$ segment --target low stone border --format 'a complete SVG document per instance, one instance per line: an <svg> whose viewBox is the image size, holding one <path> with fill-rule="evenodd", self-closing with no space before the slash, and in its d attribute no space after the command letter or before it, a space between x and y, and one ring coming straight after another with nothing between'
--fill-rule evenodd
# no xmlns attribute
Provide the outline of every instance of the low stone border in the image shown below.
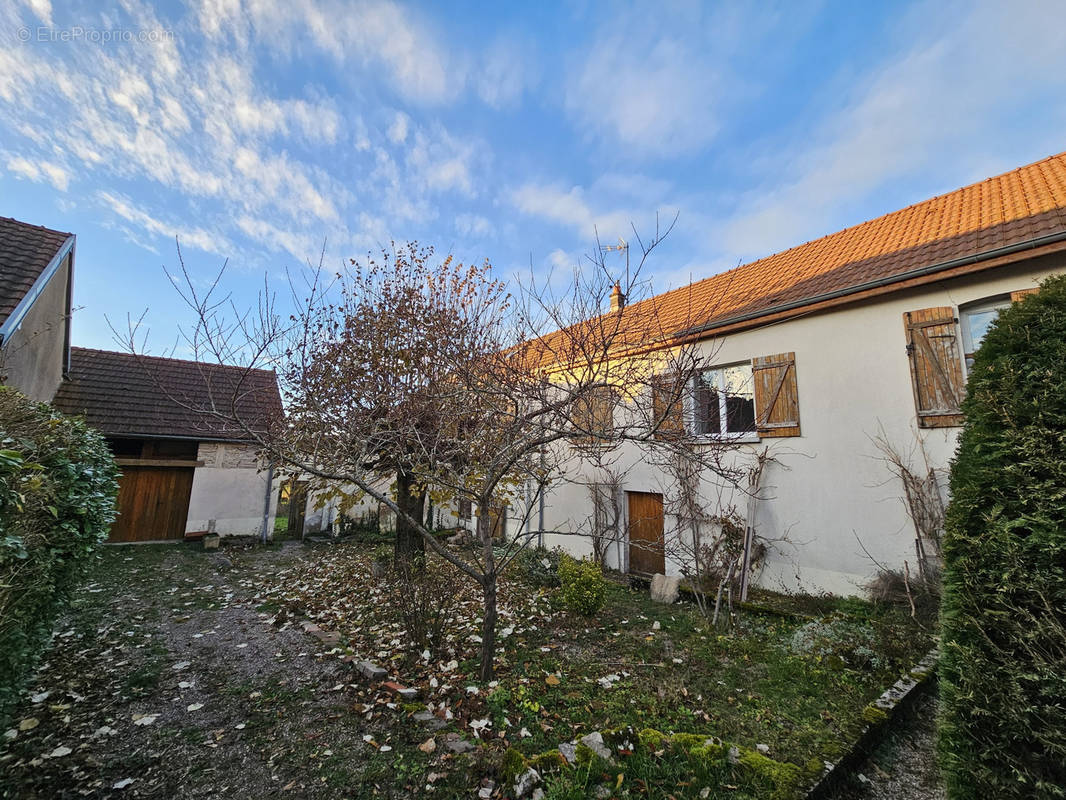
<svg viewBox="0 0 1066 800"><path fill-rule="evenodd" d="M833 790L870 754L886 735L892 723L913 706L916 699L924 692L929 690L935 682L937 661L939 657L939 649L935 647L913 667L873 702L863 710L863 717L867 724L849 750L834 763L826 762L826 770L806 794L806 800L820 800Z"/></svg>

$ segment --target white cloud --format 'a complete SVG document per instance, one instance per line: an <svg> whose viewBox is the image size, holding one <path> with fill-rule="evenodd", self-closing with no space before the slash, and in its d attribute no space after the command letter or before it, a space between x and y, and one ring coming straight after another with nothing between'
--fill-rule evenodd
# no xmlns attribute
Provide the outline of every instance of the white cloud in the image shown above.
<svg viewBox="0 0 1066 800"><path fill-rule="evenodd" d="M483 237L488 237L495 234L495 226L486 218L478 214L466 213L456 215L455 226L457 232L464 236Z"/></svg>
<svg viewBox="0 0 1066 800"><path fill-rule="evenodd" d="M7 168L9 172L35 182L47 181L57 189L61 191L66 191L69 185L70 175L64 168L53 162L42 160L30 160L20 156L10 156L7 161Z"/></svg>
<svg viewBox="0 0 1066 800"><path fill-rule="evenodd" d="M857 90L801 146L785 148L770 165L774 178L756 189L727 224L714 230L715 243L746 257L762 255L832 231L839 225L861 222L848 209L889 182L911 179L927 186L929 192L946 191L1022 162L989 163L987 153L994 149L1002 152L1008 133L1011 110L1051 90L1052 97L1066 89L1066 55L1057 26L1046 23L1058 13L1058 3L1036 1L1005 4L990 2L965 7L966 14L934 14L931 5L918 5L900 27L899 37L907 46L872 72L856 79ZM1061 141L1033 152L1034 142L1026 135L1024 157L1035 158L1061 149ZM1048 104L1045 113L1066 122L1066 110L1059 104ZM947 183L931 183L945 175L960 176ZM999 148L990 148L990 137L999 141Z"/></svg>
<svg viewBox="0 0 1066 800"><path fill-rule="evenodd" d="M613 176L607 176L593 183L588 190L577 185L568 189L556 184L527 183L511 191L508 197L509 202L523 213L550 221L567 228L590 242L597 233L602 242L614 242L617 238L630 239L634 223L639 226L649 218L662 203L660 198L652 194L629 197L604 189L612 184Z"/></svg>
<svg viewBox="0 0 1066 800"><path fill-rule="evenodd" d="M52 6L50 0L24 0L25 3L34 14L38 20L46 25L52 25Z"/></svg>
<svg viewBox="0 0 1066 800"><path fill-rule="evenodd" d="M609 137L638 152L665 155L684 154L711 141L720 126L716 107L717 77L705 58L685 41L665 36L648 44L646 51L628 35L618 34L597 42L566 93L566 108L586 133Z"/></svg>
<svg viewBox="0 0 1066 800"><path fill-rule="evenodd" d="M405 142L407 138L410 119L407 115L402 112L396 112L394 119L387 131L387 136L390 142L397 145Z"/></svg>
<svg viewBox="0 0 1066 800"><path fill-rule="evenodd" d="M190 245L204 251L227 256L232 250L232 246L223 237L199 227L191 227L159 220L137 207L131 199L104 191L96 192L97 199L107 206L119 216L150 233L172 239L176 238L184 245Z"/></svg>
<svg viewBox="0 0 1066 800"><path fill-rule="evenodd" d="M515 36L500 36L482 54L482 62L477 70L476 87L478 95L486 104L497 109L515 105L521 98L523 94L536 80L537 57L524 42Z"/></svg>

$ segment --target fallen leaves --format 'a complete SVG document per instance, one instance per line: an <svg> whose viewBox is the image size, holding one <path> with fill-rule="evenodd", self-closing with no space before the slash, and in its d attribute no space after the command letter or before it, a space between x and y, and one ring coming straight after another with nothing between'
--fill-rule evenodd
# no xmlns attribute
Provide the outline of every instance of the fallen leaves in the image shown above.
<svg viewBox="0 0 1066 800"><path fill-rule="evenodd" d="M39 725L39 719L32 717L25 718L20 721L18 726L18 730L23 732L31 730L35 728Z"/></svg>

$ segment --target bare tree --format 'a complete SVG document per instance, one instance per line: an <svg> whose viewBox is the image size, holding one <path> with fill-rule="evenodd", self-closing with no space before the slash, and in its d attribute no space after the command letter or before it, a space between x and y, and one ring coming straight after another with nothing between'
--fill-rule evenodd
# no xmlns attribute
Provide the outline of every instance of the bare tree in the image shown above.
<svg viewBox="0 0 1066 800"><path fill-rule="evenodd" d="M574 457L572 442L593 442L608 447L629 441L646 448L672 448L683 436L683 395L703 361L697 349L675 344L677 331L708 317L710 309L692 307L664 322L654 298L636 303L617 302L642 292L642 268L669 228L645 243L637 235L639 262L622 276L611 275L600 247L592 258L592 274L577 272L567 289L556 291L532 278L510 294L486 264L465 267L448 258L435 263L432 251L412 244L348 265L334 276L313 268L302 290L290 279L293 312L279 313L276 297L264 288L257 309L242 311L220 296L220 278L204 293L181 264L186 280L180 292L194 314L194 325L183 335L196 360L276 369L287 416L266 430L249 425L240 415L241 386L230 387L194 410L242 429L274 463L323 485L350 486L391 510L404 528L405 548L426 547L479 585L483 599L481 678L489 681L495 665L498 577L534 534L507 541L495 539L489 511L514 501L531 485L538 496L567 470ZM423 513L422 495L429 489L452 502L468 501L479 510L474 551L450 547L435 538ZM134 353L144 349L133 325L125 343ZM525 497L526 523L537 502ZM609 291L615 292L614 308L605 312Z"/></svg>
<svg viewBox="0 0 1066 800"><path fill-rule="evenodd" d="M902 502L915 531L915 551L920 580L927 584L936 584L939 580L941 557L941 543L946 512L941 481L943 471L933 467L925 447L924 439L913 431L914 442L909 453L905 453L898 445L891 441L882 426L872 440L880 454L880 458L892 475L901 482L903 489ZM919 467L914 465L915 449L920 457Z"/></svg>

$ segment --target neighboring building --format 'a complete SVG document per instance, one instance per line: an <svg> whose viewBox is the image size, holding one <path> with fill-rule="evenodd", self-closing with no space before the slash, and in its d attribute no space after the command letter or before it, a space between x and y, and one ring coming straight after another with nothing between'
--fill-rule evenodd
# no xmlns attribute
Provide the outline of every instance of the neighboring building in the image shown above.
<svg viewBox="0 0 1066 800"><path fill-rule="evenodd" d="M1061 154L649 299L662 326L677 333L667 344L693 343L712 359L674 423L699 440L732 439L738 446L735 457L746 464L767 445L776 460L767 467L754 521L758 533L772 542L758 581L769 588L857 594L879 566L915 569L914 529L902 501L904 489L886 467L872 439L880 435L910 458L918 476L946 469L956 448L969 359L998 310L1066 268L1066 154ZM605 518L617 517L629 539L610 549L607 565L626 571L678 573L668 545L678 522L663 510L669 482L636 445L624 445L614 461L622 485L595 487L598 477L575 457L568 479L552 486L544 500L545 531L587 530ZM544 544L587 554L588 539L546 534ZM723 502L745 515L745 496L727 493ZM714 308L709 315L693 320L692 308ZM641 540L659 542L657 548L633 548Z"/></svg>
<svg viewBox="0 0 1066 800"><path fill-rule="evenodd" d="M120 515L112 529L109 541L118 542L181 539L188 533L212 530L224 536L271 536L278 493L271 466L258 460L256 447L248 433L207 414L212 407L227 410L235 406L253 431L264 430L281 415L281 401L274 372L82 348L71 348L69 375L52 402L67 414L84 415L88 422L106 435L122 470L119 498Z"/></svg>
<svg viewBox="0 0 1066 800"><path fill-rule="evenodd" d="M75 236L0 216L0 382L15 387L34 400L47 401L54 395L68 367Z"/></svg>

